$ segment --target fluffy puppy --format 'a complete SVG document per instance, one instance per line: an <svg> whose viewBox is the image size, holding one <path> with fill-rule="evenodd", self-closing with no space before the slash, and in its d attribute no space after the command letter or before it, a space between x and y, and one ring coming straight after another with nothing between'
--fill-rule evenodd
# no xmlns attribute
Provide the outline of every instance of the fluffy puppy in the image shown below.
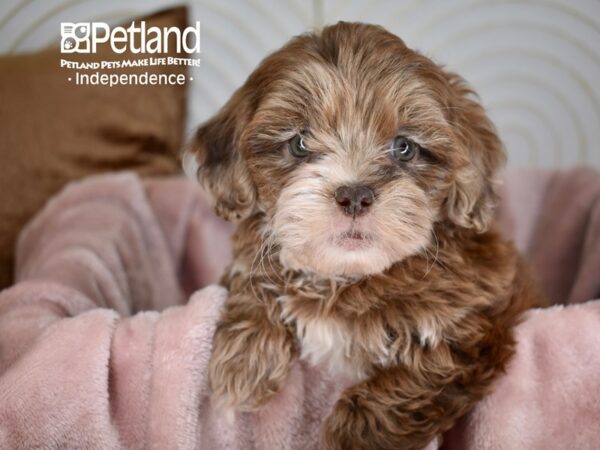
<svg viewBox="0 0 600 450"><path fill-rule="evenodd" d="M352 381L323 425L320 443L327 449L420 449L442 433L487 392L514 352L513 328L521 311L535 303L539 297L515 249L489 225L496 197L494 176L506 157L493 126L463 80L406 47L402 40L377 26L341 22L316 33L301 35L265 59L214 118L200 126L193 140L202 185L212 194L218 214L240 222L233 240L235 260L222 281L231 291L215 335L210 381L214 395L221 403L243 411L259 408L279 390L296 358L301 358Z"/></svg>

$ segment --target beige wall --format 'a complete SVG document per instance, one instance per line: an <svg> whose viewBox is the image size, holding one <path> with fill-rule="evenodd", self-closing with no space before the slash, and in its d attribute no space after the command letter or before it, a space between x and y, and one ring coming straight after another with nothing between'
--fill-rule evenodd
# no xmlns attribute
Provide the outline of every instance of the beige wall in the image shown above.
<svg viewBox="0 0 600 450"><path fill-rule="evenodd" d="M510 165L567 166L582 164L600 167L600 0L487 0L406 0L402 1L334 0L252 0L191 0L192 17L202 23L202 65L194 75L191 93L189 128L205 119L221 105L264 55L284 42L291 36L313 27L343 19L379 23L402 37L408 43L460 73L472 83L479 92L508 148ZM60 21L121 20L178 2L167 0L90 1L74 0L0 0L0 51L5 53L28 51L48 45L59 37Z"/></svg>

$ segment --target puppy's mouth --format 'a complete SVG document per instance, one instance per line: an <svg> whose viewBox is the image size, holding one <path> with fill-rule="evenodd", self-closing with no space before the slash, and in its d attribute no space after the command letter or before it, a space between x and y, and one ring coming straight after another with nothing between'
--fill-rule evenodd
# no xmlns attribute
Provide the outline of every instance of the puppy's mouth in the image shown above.
<svg viewBox="0 0 600 450"><path fill-rule="evenodd" d="M332 237L332 242L335 246L349 251L365 249L371 246L373 242L372 235L360 231L354 230L349 230L337 234Z"/></svg>

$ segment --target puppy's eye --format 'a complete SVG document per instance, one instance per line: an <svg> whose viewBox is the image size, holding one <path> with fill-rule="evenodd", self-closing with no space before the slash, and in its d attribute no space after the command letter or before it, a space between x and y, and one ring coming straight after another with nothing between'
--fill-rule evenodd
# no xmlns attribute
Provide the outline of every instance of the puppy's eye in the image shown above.
<svg viewBox="0 0 600 450"><path fill-rule="evenodd" d="M310 150L306 147L304 138L300 133L292 138L289 142L289 150L291 155L297 158L305 158L310 155Z"/></svg>
<svg viewBox="0 0 600 450"><path fill-rule="evenodd" d="M396 136L390 145L389 153L391 158L397 161L406 162L411 160L419 153L420 146L412 140L406 137L402 136Z"/></svg>

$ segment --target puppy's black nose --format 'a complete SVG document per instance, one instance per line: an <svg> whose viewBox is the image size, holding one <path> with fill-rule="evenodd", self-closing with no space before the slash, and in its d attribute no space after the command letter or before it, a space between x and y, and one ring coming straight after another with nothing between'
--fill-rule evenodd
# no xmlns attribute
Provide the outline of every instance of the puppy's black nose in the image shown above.
<svg viewBox="0 0 600 450"><path fill-rule="evenodd" d="M360 216L368 212L369 208L374 201L374 193L372 189L364 185L354 185L350 186L340 186L335 192L334 196L336 201L346 215L354 217Z"/></svg>

